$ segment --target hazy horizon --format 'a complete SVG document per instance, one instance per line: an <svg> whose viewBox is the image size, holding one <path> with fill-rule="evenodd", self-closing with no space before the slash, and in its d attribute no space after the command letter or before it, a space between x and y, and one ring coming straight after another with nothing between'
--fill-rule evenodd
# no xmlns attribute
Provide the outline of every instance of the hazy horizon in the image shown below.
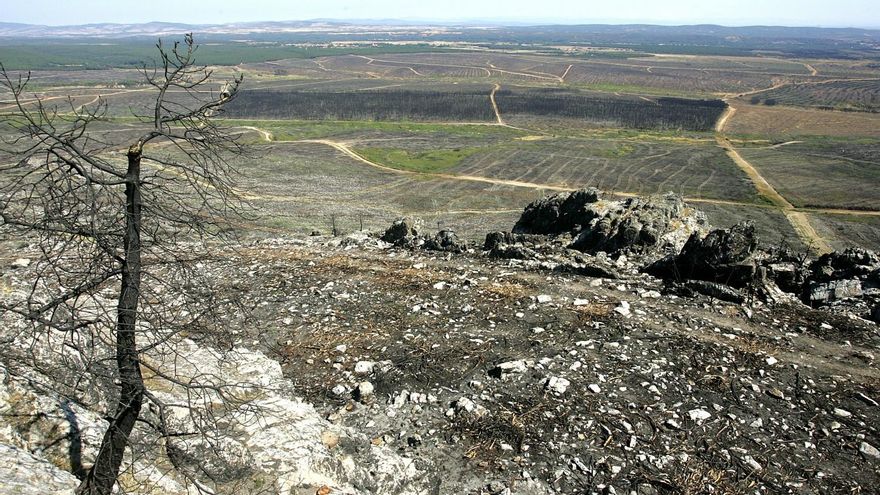
<svg viewBox="0 0 880 495"><path fill-rule="evenodd" d="M747 26L831 27L880 28L880 9L873 8L873 0L841 0L830 6L825 1L805 1L783 0L771 3L755 0L705 2L692 0L661 2L638 0L625 0L616 4L554 0L531 2L520 0L475 2L459 0L413 4L402 0L380 0L369 2L354 2L347 0L328 0L321 2L302 2L296 5L277 0L254 0L245 3L228 0L193 0L181 4L171 0L156 0L148 4L119 0L89 0L58 5L54 0L33 0L29 2L6 5L0 22L58 26L104 23L135 24L154 22L194 24L224 24L228 23L324 20L348 21L352 20L371 21L391 20L407 22L525 24L634 24L679 25L712 24L734 27Z"/></svg>

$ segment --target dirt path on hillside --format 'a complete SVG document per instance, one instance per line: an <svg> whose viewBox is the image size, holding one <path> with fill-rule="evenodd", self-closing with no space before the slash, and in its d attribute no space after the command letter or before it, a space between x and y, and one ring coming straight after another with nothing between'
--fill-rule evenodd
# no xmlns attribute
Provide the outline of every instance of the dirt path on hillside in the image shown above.
<svg viewBox="0 0 880 495"><path fill-rule="evenodd" d="M496 83L490 94L490 99L491 103L496 119L498 125L504 126L506 125L502 118L498 105L497 106L496 94L501 88L500 84Z"/></svg>
<svg viewBox="0 0 880 495"><path fill-rule="evenodd" d="M826 241L816 242L820 238L806 220L805 214L810 213L841 214L880 217L880 210L853 210L829 208L796 208L783 197L745 160L730 145L726 138L718 138L724 141L723 147L738 158L731 157L738 166L748 168L747 175L756 183L762 183L762 190L769 196L775 197L775 201L771 200L772 205L762 205L740 201L695 197L684 197L687 202L782 210L797 231L809 236L813 246L827 246ZM324 139L314 139L283 141L276 141L269 132L249 125L240 127L259 132L265 141L282 144L319 144L331 147L357 161L374 168L395 174L474 182L542 190L547 190L563 192L576 190L578 188L565 185L503 179L479 176L409 171L388 166L369 160L352 150L349 143ZM636 197L645 195L641 193L623 191L614 191L613 195L623 197ZM262 199L258 196L251 195L249 199ZM496 124L479 124L483 125L498 125Z"/></svg>
<svg viewBox="0 0 880 495"><path fill-rule="evenodd" d="M809 248L819 254L823 254L833 251L828 241L821 236L811 224L807 215L804 211L799 211L766 180L754 166L743 157L734 147L730 139L725 136L724 131L727 124L736 113L736 109L725 99L728 104L727 109L717 122L715 127L717 143L725 152L730 159L748 176L760 196L767 200L784 214L789 223L804 243ZM770 89L752 92L753 95ZM777 146L783 146L794 142L788 142ZM782 86L778 84L771 89Z"/></svg>
<svg viewBox="0 0 880 495"><path fill-rule="evenodd" d="M561 83L562 82L565 82L565 79L573 67L575 65L571 64L566 68L566 69L560 78Z"/></svg>

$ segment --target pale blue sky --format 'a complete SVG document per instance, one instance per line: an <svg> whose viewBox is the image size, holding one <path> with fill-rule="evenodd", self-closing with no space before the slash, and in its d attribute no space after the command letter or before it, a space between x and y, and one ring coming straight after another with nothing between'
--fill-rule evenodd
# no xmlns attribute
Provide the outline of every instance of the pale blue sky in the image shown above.
<svg viewBox="0 0 880 495"><path fill-rule="evenodd" d="M636 23L679 24L712 23L732 26L757 24L768 25L880 27L880 0L543 0L298 0L60 0L0 0L0 22L61 25L106 22L135 23L154 21L193 23L222 23L226 22L299 20L319 18L350 19L418 19L459 20L472 19L525 22L596 23Z"/></svg>

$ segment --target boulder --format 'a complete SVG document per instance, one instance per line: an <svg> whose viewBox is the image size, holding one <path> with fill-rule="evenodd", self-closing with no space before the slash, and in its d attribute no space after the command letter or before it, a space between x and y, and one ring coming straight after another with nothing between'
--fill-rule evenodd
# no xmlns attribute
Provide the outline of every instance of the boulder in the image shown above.
<svg viewBox="0 0 880 495"><path fill-rule="evenodd" d="M502 245L512 245L521 244L530 247L535 247L539 245L546 244L549 240L547 236L541 235L535 235L497 231L488 233L484 243L483 250L487 251L491 251Z"/></svg>
<svg viewBox="0 0 880 495"><path fill-rule="evenodd" d="M467 251L467 244L459 240L454 231L442 230L433 237L426 239L423 247L428 250L461 253Z"/></svg>
<svg viewBox="0 0 880 495"><path fill-rule="evenodd" d="M856 279L848 280L836 280L824 283L811 282L807 292L808 303L825 304L836 301L861 297L863 294L862 285L860 281Z"/></svg>
<svg viewBox="0 0 880 495"><path fill-rule="evenodd" d="M421 240L419 236L419 230L423 224L420 219L409 217L396 219L380 239L398 247L417 247Z"/></svg>
<svg viewBox="0 0 880 495"><path fill-rule="evenodd" d="M750 285L759 273L758 265L754 258L757 245L754 226L748 221L724 230L714 230L703 238L697 233L692 234L679 254L662 259L648 266L644 271L660 278L676 280L700 280L720 283L735 287L744 287Z"/></svg>
<svg viewBox="0 0 880 495"><path fill-rule="evenodd" d="M597 215L592 205L600 201L601 193L598 189L590 188L571 192L560 193L542 198L528 205L513 228L513 233L538 234L558 234L571 231L592 221Z"/></svg>
<svg viewBox="0 0 880 495"><path fill-rule="evenodd" d="M717 283L699 280L689 280L684 283L685 288L694 292L721 300L738 304L745 302L746 298L742 293L726 285Z"/></svg>
<svg viewBox="0 0 880 495"><path fill-rule="evenodd" d="M867 277L880 268L880 257L872 251L859 248L850 248L843 251L837 251L823 255L810 265L811 281L816 282L826 282L837 280Z"/></svg>
<svg viewBox="0 0 880 495"><path fill-rule="evenodd" d="M603 251L612 255L625 252L635 252L639 253L663 251L670 248L678 250L694 232L701 232L708 223L702 213L687 207L681 197L674 194L643 198L631 198L622 202L612 202L597 208L591 220L584 225L569 247L580 251L592 253Z"/></svg>

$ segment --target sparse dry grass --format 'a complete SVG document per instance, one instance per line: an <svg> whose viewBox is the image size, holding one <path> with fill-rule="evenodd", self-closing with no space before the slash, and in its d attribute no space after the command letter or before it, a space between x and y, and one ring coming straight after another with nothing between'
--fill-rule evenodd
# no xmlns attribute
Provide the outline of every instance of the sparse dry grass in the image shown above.
<svg viewBox="0 0 880 495"><path fill-rule="evenodd" d="M727 124L726 131L732 135L767 136L781 139L807 135L845 137L859 136L880 138L880 114L818 110L776 106L759 106L736 103L737 113Z"/></svg>

